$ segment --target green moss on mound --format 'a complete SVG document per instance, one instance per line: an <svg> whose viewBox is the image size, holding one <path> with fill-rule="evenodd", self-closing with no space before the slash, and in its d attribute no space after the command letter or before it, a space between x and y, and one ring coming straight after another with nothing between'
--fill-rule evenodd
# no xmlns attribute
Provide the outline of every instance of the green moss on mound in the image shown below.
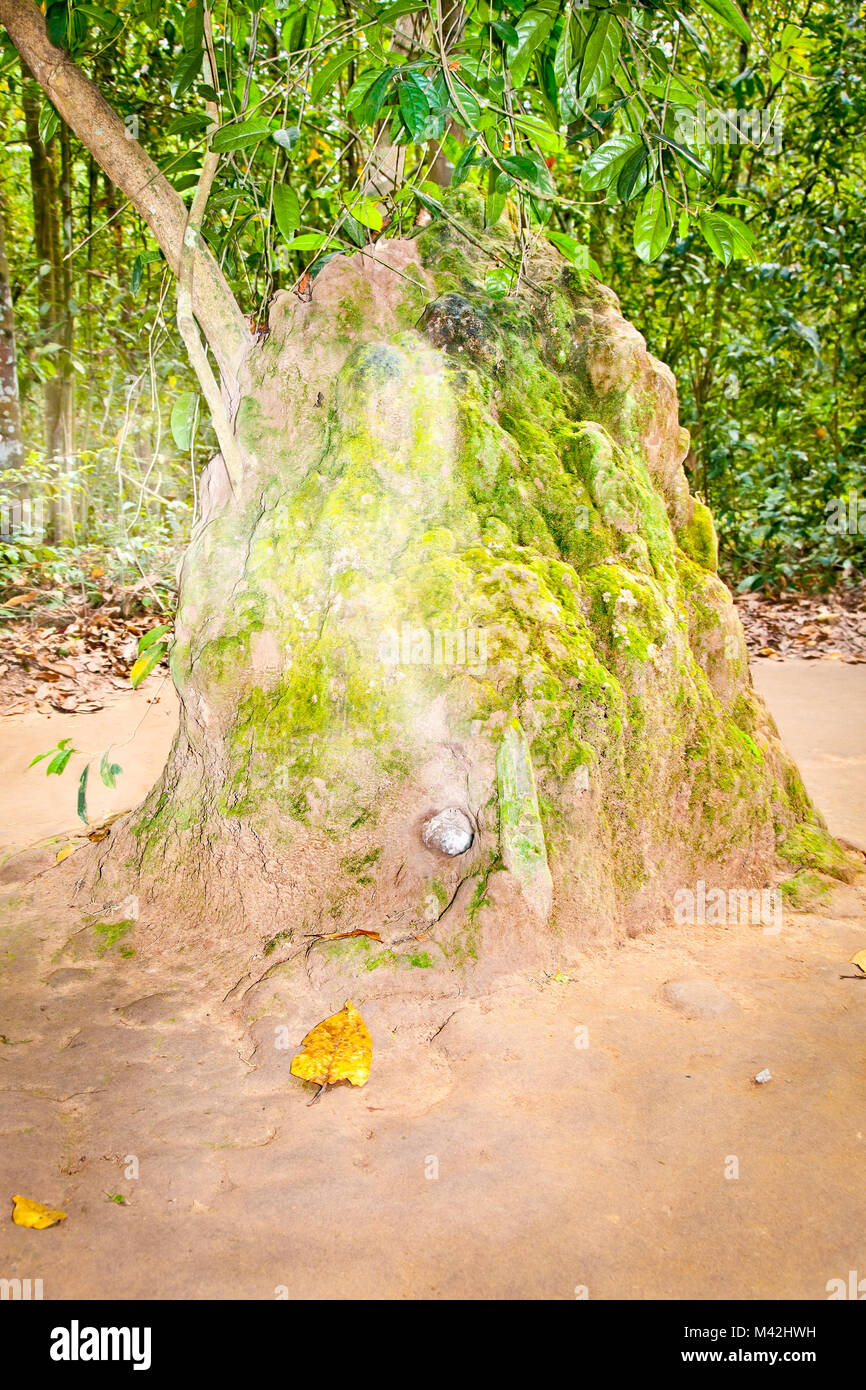
<svg viewBox="0 0 866 1390"><path fill-rule="evenodd" d="M291 844L293 828L313 829L334 843L336 886L328 884L328 911L345 915L385 874L389 808L441 747L486 748L491 770L516 717L535 769L539 846L547 849L558 901L577 889L624 904L665 873L668 859L682 865L746 861L754 846L779 840L787 862L842 875L844 855L811 821L808 798L749 682L745 649L728 592L715 575L718 548L710 513L689 495L680 463L687 444L662 378L602 287L581 285L557 257L545 256L530 271L541 290L494 303L483 292L489 258L439 222L416 238L433 293L425 309L417 283L399 282L388 321L357 262L328 264L321 276L345 272L329 316L321 312L308 339L303 381L280 365L297 328L274 333L253 363L238 434L253 458L254 484L198 531L185 567L173 670L187 706L182 776L171 771L138 822L143 836L222 833L218 822L247 825L265 842ZM485 633L485 659L437 660L432 653L470 632ZM487 880L467 928L443 949L471 959ZM480 231L474 198L463 191L452 200L453 214ZM448 901L454 889L431 864L429 892ZM204 795L188 766L197 759L212 782ZM506 244L504 227L488 233L491 251ZM287 447L279 422L292 420L294 446ZM480 797L497 802L495 772ZM510 826L507 795L499 804L499 823ZM344 946L373 964L367 944Z"/></svg>

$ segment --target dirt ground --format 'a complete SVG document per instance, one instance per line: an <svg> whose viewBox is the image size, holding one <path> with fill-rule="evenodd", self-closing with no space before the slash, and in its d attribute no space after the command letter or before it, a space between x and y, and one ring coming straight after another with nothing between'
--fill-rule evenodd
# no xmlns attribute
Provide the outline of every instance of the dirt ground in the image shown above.
<svg viewBox="0 0 866 1390"><path fill-rule="evenodd" d="M150 970L108 938L80 948L80 916L59 900L46 912L46 881L0 885L0 1201L19 1192L68 1211L68 1220L43 1232L0 1223L0 1277L42 1278L45 1298L737 1298L824 1299L829 1280L866 1272L865 982L846 961L866 944L865 883L839 887L823 915L791 914L777 934L758 927L652 926L642 938L563 961L556 977L511 976L484 998L469 998L456 981L423 1006L356 997L374 1038L373 1068L365 1088L334 1087L316 1104L288 1071L293 1050L318 1017L262 1013L244 1030L218 1005L199 1003L194 969ZM68 734L87 752L124 741L147 712L134 741L117 756L127 775L94 809L104 815L144 793L167 750L173 727L172 697L153 684L91 715L16 715L0 722L0 820L5 848L62 840L75 825L73 783L22 770L33 755ZM755 677L833 830L866 848L866 665L790 661L760 664Z"/></svg>

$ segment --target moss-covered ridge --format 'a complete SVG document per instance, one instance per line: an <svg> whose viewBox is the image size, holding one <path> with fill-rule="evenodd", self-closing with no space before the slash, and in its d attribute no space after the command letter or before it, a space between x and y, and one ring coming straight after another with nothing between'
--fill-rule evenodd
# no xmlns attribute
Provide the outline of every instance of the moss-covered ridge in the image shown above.
<svg viewBox="0 0 866 1390"><path fill-rule="evenodd" d="M446 222L376 250L395 270L359 257L334 259L321 271L310 307L283 295L272 308L270 339L251 355L237 431L249 463L245 489L204 518L185 563L173 670L185 707L176 756L138 821L142 844L154 856L167 829L215 842L228 830L239 845L264 846L265 879L276 886L281 864L317 858L294 901L307 917L347 923L366 918L465 933L467 916L451 909L461 881L514 873L501 861L498 755L516 719L530 751L554 891L553 923L562 928L659 909L670 887L698 871L752 883L770 874L776 841L800 823L820 825L750 680L742 632L727 590L715 575L716 540L709 512L690 497L682 465L689 439L679 425L674 379L619 314L615 297L548 254L527 267L533 287L495 304L483 293L487 256ZM466 861L440 865L418 850L417 816L458 802L479 830ZM476 215L471 200L456 198L451 213L468 223ZM346 865L371 854L364 884ZM486 234L491 255L505 232Z"/></svg>

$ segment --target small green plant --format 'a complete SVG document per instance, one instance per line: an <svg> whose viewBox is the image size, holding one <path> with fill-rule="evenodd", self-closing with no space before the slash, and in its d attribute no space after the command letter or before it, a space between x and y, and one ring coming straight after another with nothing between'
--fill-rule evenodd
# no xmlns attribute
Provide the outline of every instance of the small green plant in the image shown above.
<svg viewBox="0 0 866 1390"><path fill-rule="evenodd" d="M33 758L28 766L28 770L41 761L46 758L50 759L45 775L59 775L63 773L71 757L78 751L71 747L71 737L59 741L57 745Z"/></svg>
<svg viewBox="0 0 866 1390"><path fill-rule="evenodd" d="M34 757L28 766L28 770L44 759L50 759L46 771L46 775L62 775L73 755L78 756L80 751L71 747L71 737L62 740L54 747ZM110 789L115 789L117 776L123 772L120 765L110 760L110 747L101 756L99 764L99 773L104 785ZM83 768L79 777L77 796L77 814L84 823L88 823L86 800L88 777L91 764L91 755L86 755L88 759Z"/></svg>

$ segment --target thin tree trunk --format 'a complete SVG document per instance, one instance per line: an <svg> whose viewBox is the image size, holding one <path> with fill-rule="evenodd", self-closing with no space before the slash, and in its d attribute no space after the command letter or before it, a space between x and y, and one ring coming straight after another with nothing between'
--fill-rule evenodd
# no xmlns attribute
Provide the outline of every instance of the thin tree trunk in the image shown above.
<svg viewBox="0 0 866 1390"><path fill-rule="evenodd" d="M37 86L22 59L22 103L25 119L26 136L30 151L30 175L35 247L38 264L38 307L41 339L44 346L56 341L60 311L60 292L58 284L59 234L56 222L57 212L57 190L53 163L39 130L40 99ZM44 423L46 451L50 458L54 453L60 409L59 390L60 383L56 374L46 381L44 391Z"/></svg>
<svg viewBox="0 0 866 1390"><path fill-rule="evenodd" d="M23 439L21 429L14 314L5 244L5 210L0 195L0 469L20 468L23 463Z"/></svg>
<svg viewBox="0 0 866 1390"><path fill-rule="evenodd" d="M72 206L72 159L69 127L62 122L59 130L61 159L60 210L60 244L57 249L56 284L59 294L58 321L62 351L58 356L59 397L54 453L58 469L58 540L74 539L74 506L72 493L74 473L74 379L72 364L75 334L71 254L73 241Z"/></svg>

